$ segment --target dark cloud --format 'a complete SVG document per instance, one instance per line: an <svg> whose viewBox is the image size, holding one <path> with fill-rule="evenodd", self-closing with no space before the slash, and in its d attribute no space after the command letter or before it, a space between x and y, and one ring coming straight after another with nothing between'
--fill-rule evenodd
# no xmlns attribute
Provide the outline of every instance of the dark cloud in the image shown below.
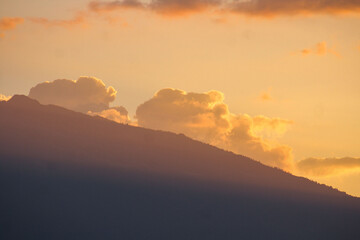
<svg viewBox="0 0 360 240"><path fill-rule="evenodd" d="M268 17L280 15L332 14L358 13L360 10L360 0L351 0L347 1L341 0L152 0L144 2L133 0L125 0L123 1L113 1L109 2L97 1L90 2L89 7L93 11L122 9L127 8L139 8L152 10L162 14L171 15L175 15L198 12L210 9L216 11L229 12L252 16L263 16Z"/></svg>

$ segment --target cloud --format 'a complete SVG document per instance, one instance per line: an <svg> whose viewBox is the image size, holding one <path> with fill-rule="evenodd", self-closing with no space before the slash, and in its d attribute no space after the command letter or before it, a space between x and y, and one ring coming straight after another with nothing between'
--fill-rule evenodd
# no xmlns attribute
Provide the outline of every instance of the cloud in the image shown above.
<svg viewBox="0 0 360 240"><path fill-rule="evenodd" d="M73 17L72 19L64 20L54 20L46 18L40 17L36 17L28 18L28 20L34 23L43 25L49 27L57 27L55 26L62 27L67 27L80 26L84 27L87 26L88 22L87 20L88 14L85 12L77 12Z"/></svg>
<svg viewBox="0 0 360 240"><path fill-rule="evenodd" d="M252 118L253 124L252 128L256 135L260 136L261 135L267 135L268 139L270 135L276 136L281 136L286 132L287 132L289 128L293 123L293 121L277 118L270 118L265 116L259 115L261 116L256 116Z"/></svg>
<svg viewBox="0 0 360 240"><path fill-rule="evenodd" d="M272 99L271 95L269 93L265 92L260 95L260 99L263 101L271 101Z"/></svg>
<svg viewBox="0 0 360 240"><path fill-rule="evenodd" d="M259 99L264 102L268 101L272 101L273 99L272 95L271 94L271 88L270 88L266 91L264 91L260 94Z"/></svg>
<svg viewBox="0 0 360 240"><path fill-rule="evenodd" d="M307 48L300 51L303 56L305 56L313 54L314 55L323 56L327 54L332 54L338 57L340 57L340 54L336 51L334 47L328 47L327 43L325 41L317 43L314 47L310 48Z"/></svg>
<svg viewBox="0 0 360 240"><path fill-rule="evenodd" d="M120 106L116 107L114 107L104 110L100 112L96 112L88 111L88 114L94 116L100 116L107 119L114 121L118 123L126 124L130 124L131 122L129 117L128 112L124 107Z"/></svg>
<svg viewBox="0 0 360 240"><path fill-rule="evenodd" d="M29 97L33 98L44 104L52 104L64 107L73 110L86 113L89 111L98 112L109 109L109 104L115 100L116 94L115 89L111 86L107 88L101 80L94 77L81 77L75 81L74 80L60 79L50 82L41 83L32 88L29 93Z"/></svg>
<svg viewBox="0 0 360 240"><path fill-rule="evenodd" d="M93 11L111 11L121 9L144 9L154 11L160 14L171 15L182 15L190 13L196 13L208 10L216 12L242 14L240 15L255 16L270 17L282 15L298 15L321 14L334 14L359 13L360 9L360 2L357 0L342 1L330 0L250 0L151 0L147 1L129 0L124 0L122 1L113 1L109 2L99 1L94 1L89 3L89 9Z"/></svg>
<svg viewBox="0 0 360 240"><path fill-rule="evenodd" d="M106 22L113 23L118 21L119 16L115 17L108 16L106 13L117 11L138 10L148 11L167 16L180 16L199 13L207 11L218 15L213 22L221 23L227 20L223 17L227 14L236 14L248 16L265 17L270 17L287 15L291 16L296 15L323 14L342 14L349 13L358 14L360 11L360 2L356 0L342 1L330 0L241 0L117 0L113 1L93 1L89 2L85 10L76 12L72 19L56 20L40 17L34 17L26 19L34 23L41 24L50 27L59 26L64 27L83 26L88 26L90 18L94 17L93 13L96 13L96 17L103 17ZM120 19L123 26L129 25L122 19ZM23 18L11 18L18 21L23 21ZM309 52L307 48L303 50L304 55ZM5 34L0 32L0 37Z"/></svg>
<svg viewBox="0 0 360 240"><path fill-rule="evenodd" d="M245 114L240 114L236 115L229 112L228 107L223 101L224 97L222 93L217 91L212 91L204 93L188 93L181 90L168 88L160 90L149 100L137 107L136 116L139 126L185 134L190 137L234 152L240 154L248 156L269 165L288 170L292 169L292 157L291 148L287 146L278 144L272 141L266 140L262 137L263 133L267 131L277 133L273 135L278 135L282 134L291 122L287 120L277 119L273 119L262 116L258 116L253 118Z"/></svg>
<svg viewBox="0 0 360 240"><path fill-rule="evenodd" d="M358 171L360 168L360 158L345 157L343 158L310 158L302 160L297 163L297 169L300 173L308 175L317 176L324 176L338 174L349 171L357 169Z"/></svg>
<svg viewBox="0 0 360 240"><path fill-rule="evenodd" d="M0 95L0 101L7 101L13 96L8 96L1 94Z"/></svg>
<svg viewBox="0 0 360 240"><path fill-rule="evenodd" d="M105 12L117 10L134 9L150 10L164 15L182 15L193 12L198 12L203 11L210 8L218 6L222 2L219 0L157 0L152 0L145 2L147 3L136 0L124 0L122 1L113 1L109 2L97 1L93 1L89 3L88 7L91 11L100 12Z"/></svg>
<svg viewBox="0 0 360 240"><path fill-rule="evenodd" d="M280 126L289 124L287 120L272 120L266 117L266 120L259 122L259 117L255 117L253 118L245 114L234 116L231 122L232 127L226 138L226 148L235 152L236 153L244 155L259 161L267 165L276 167L290 171L293 167L292 150L289 146L277 144L276 143L265 139L261 137L262 131L266 130L268 131L272 129L275 133L273 134L281 134L283 130L280 130L286 126Z"/></svg>
<svg viewBox="0 0 360 240"><path fill-rule="evenodd" d="M165 15L182 15L191 13L200 12L219 6L222 2L219 0L165 0L158 0L154 1L155 0L151 1L150 8L158 13Z"/></svg>
<svg viewBox="0 0 360 240"><path fill-rule="evenodd" d="M0 19L0 38L1 38L5 36L5 33L3 32L14 29L18 26L17 25L24 23L24 19L19 17L4 17Z"/></svg>
<svg viewBox="0 0 360 240"><path fill-rule="evenodd" d="M135 0L124 0L122 1L103 2L99 1L91 1L88 5L88 7L90 11L99 12L105 12L123 9L141 9L145 8L145 6L142 2Z"/></svg>
<svg viewBox="0 0 360 240"><path fill-rule="evenodd" d="M258 16L269 16L269 17L281 15L298 15L321 14L337 14L356 13L360 13L360 1L356 0L339 1L337 0L244 0L242 1L232 1L231 6L232 11L238 13L247 15Z"/></svg>

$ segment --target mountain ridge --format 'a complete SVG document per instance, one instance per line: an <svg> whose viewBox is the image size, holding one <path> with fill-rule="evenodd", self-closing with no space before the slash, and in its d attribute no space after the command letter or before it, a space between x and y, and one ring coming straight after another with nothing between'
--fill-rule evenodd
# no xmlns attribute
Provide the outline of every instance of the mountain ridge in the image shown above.
<svg viewBox="0 0 360 240"><path fill-rule="evenodd" d="M262 164L250 159L189 138L183 135L120 124L100 117L94 117L52 105L43 105L25 96L15 96L7 102L0 102L0 186L3 193L0 209L4 214L0 221L8 226L7 230L1 233L9 239L13 236L35 235L34 239L56 239L53 234L62 239L75 232L84 238L97 239L106 232L114 234L108 239L117 239L123 235L128 239L148 239L148 234L154 235L154 239L197 239L234 239L245 238L262 239L269 235L279 239L319 239L323 237L330 239L352 239L360 234L357 228L360 218L360 199L334 189ZM94 223L93 235L89 235L87 219ZM33 228L17 232L17 227L26 224ZM41 225L45 226L52 231L39 230ZM50 223L58 218L56 225ZM107 219L105 226L101 219ZM256 231L256 226L263 231ZM172 229L167 232L163 228Z"/></svg>
<svg viewBox="0 0 360 240"><path fill-rule="evenodd" d="M275 168L264 165L256 161L241 155L235 154L231 152L223 150L211 145L206 144L190 138L182 134L177 134L158 130L154 130L137 127L121 124L119 124L101 117L94 117L72 111L58 106L52 105L41 105L38 101L29 98L23 95L16 95L6 103L10 105L20 109L25 107L29 110L33 111L33 108L41 106L38 110L43 109L51 110L62 117L62 114L67 114L72 113L77 115L75 116L81 117L85 120L103 122L114 127L119 127L123 128L131 129L131 131L145 131L143 136L146 142L147 138L151 138L150 134L159 134L166 137L168 141L171 138L175 138L187 141L191 141L191 144L198 144L212 149L217 152L219 151L224 154L228 154L234 156L235 158L239 158L238 161L246 161L251 164L256 166L260 166L267 169L271 169L279 172L277 173L295 177L299 179L306 179L304 178L295 176L289 173L284 172L280 169ZM339 193L343 193L339 189ZM164 144L161 141L160 144ZM154 139L151 140L154 141Z"/></svg>

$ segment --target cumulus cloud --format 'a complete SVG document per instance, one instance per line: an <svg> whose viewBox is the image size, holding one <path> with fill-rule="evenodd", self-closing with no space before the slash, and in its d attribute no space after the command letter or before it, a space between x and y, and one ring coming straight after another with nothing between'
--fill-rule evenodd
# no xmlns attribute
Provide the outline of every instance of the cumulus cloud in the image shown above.
<svg viewBox="0 0 360 240"><path fill-rule="evenodd" d="M158 92L149 100L137 107L136 116L139 126L155 129L170 131L178 133L183 133L195 139L241 154L248 156L269 165L288 170L292 169L292 159L291 148L287 146L281 145L263 138L262 134L267 131L276 132L277 135L282 134L291 122L286 120L278 119L273 119L262 116L258 116L253 118L245 114L236 115L229 112L228 107L223 101L224 97L222 93L217 91L212 91L204 93L188 93L184 91L176 89L163 89Z"/></svg>
<svg viewBox="0 0 360 240"><path fill-rule="evenodd" d="M114 107L104 110L100 112L95 112L89 111L88 114L94 116L100 116L107 119L114 121L118 123L126 124L130 124L131 122L129 117L128 112L124 107L120 106L116 107Z"/></svg>
<svg viewBox="0 0 360 240"><path fill-rule="evenodd" d="M10 30L15 29L17 26L18 25L23 23L24 21L24 19L19 17L4 17L0 19L0 38L4 37L5 36L4 32Z"/></svg>
<svg viewBox="0 0 360 240"><path fill-rule="evenodd" d="M311 55L312 54L314 55L323 56L327 54L332 54L339 57L340 55L335 49L334 47L329 47L326 42L323 41L318 43L314 46L311 48L307 48L303 49L300 51L303 56Z"/></svg>
<svg viewBox="0 0 360 240"><path fill-rule="evenodd" d="M1 94L0 95L0 101L7 101L13 96L8 96Z"/></svg>
<svg viewBox="0 0 360 240"><path fill-rule="evenodd" d="M94 77L81 77L77 80L59 79L54 81L41 83L32 88L29 93L29 97L33 98L44 104L52 104L64 107L73 110L86 113L89 111L96 112L100 112L109 108L109 104L115 100L116 94L115 89L111 86L107 88L101 80Z"/></svg>
<svg viewBox="0 0 360 240"><path fill-rule="evenodd" d="M349 171L354 170L360 170L360 158L345 157L343 158L310 158L302 160L297 163L297 169L300 173L308 175L317 176L324 176L338 174Z"/></svg>
<svg viewBox="0 0 360 240"><path fill-rule="evenodd" d="M156 129L160 129L179 133L183 133L191 137L196 136L196 139L207 142L206 140L218 137L221 132L225 131L229 128L229 124L226 118L228 114L228 110L226 105L222 103L223 97L222 93L216 91L212 91L207 93L187 93L183 91L175 89L163 89L158 92L148 101L138 106L136 113L136 117L140 126Z"/></svg>
<svg viewBox="0 0 360 240"><path fill-rule="evenodd" d="M109 2L99 1L94 1L89 4L89 8L94 11L101 11L103 10L110 11L118 9L133 8L151 10L161 14L181 14L201 12L206 10L210 10L220 12L230 12L250 16L262 16L269 17L281 15L295 15L318 14L333 14L356 13L360 12L360 2L357 0L342 1L332 0L251 0L151 0L147 1L131 0L125 0L121 1L113 1Z"/></svg>

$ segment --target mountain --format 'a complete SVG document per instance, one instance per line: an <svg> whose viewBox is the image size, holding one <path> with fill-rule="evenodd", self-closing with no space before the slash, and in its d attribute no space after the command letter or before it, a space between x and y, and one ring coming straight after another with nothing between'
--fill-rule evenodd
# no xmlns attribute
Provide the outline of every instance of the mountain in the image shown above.
<svg viewBox="0 0 360 240"><path fill-rule="evenodd" d="M51 105L41 105L37 101L18 94L8 101L0 102L0 209L0 239L360 239L360 200L330 187L261 164L246 157L234 154L191 139L183 135L120 124L98 117L94 117Z"/></svg>

